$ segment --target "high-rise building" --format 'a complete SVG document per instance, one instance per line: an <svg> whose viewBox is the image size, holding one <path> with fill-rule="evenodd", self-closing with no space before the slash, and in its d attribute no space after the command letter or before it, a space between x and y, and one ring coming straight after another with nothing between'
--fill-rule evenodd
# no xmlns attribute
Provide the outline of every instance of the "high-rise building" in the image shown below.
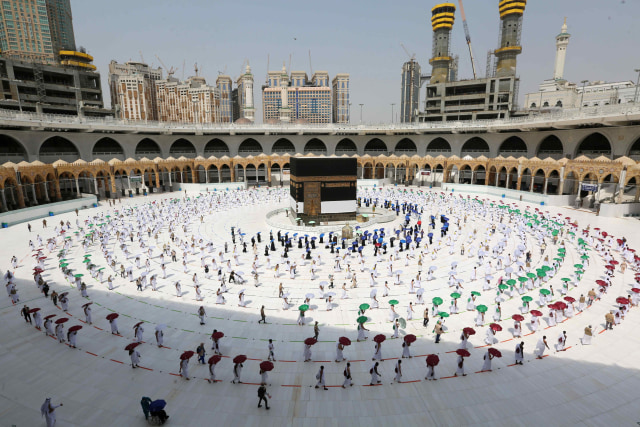
<svg viewBox="0 0 640 427"><path fill-rule="evenodd" d="M220 123L231 123L234 121L233 114L233 95L232 80L230 76L226 75L219 75L216 81L216 85L220 95Z"/></svg>
<svg viewBox="0 0 640 427"><path fill-rule="evenodd" d="M521 37L523 18L526 5L526 1L518 0L501 0L499 4L499 11L501 23L500 28L500 47L494 53L497 58L497 62L496 77L514 76L516 74L517 56L522 52L521 41Z"/></svg>
<svg viewBox="0 0 640 427"><path fill-rule="evenodd" d="M564 23L561 29L561 33L556 37L556 54L554 70L554 80L563 80L567 49L571 35L567 32L568 30L566 21L568 20L565 17Z"/></svg>
<svg viewBox="0 0 640 427"><path fill-rule="evenodd" d="M156 81L156 88L158 107L158 120L165 121L191 123L220 123L220 94L217 87L207 85L205 79L199 75L180 82L174 78Z"/></svg>
<svg viewBox="0 0 640 427"><path fill-rule="evenodd" d="M454 22L456 8L453 3L441 3L432 8L432 14L431 23L433 32L432 57L429 62L432 66L431 84L442 83L449 81L450 69L453 59L450 52L451 41L450 37Z"/></svg>
<svg viewBox="0 0 640 427"><path fill-rule="evenodd" d="M421 81L421 67L412 57L411 60L403 64L402 71L400 117L400 121L406 123L413 122L419 110L419 93Z"/></svg>
<svg viewBox="0 0 640 427"><path fill-rule="evenodd" d="M6 0L1 2L2 13L0 17L0 47L3 56L13 59L54 64L56 59L55 44L52 35L47 7L49 2L42 0Z"/></svg>
<svg viewBox="0 0 640 427"><path fill-rule="evenodd" d="M54 53L55 55L59 55L60 51L76 51L76 45L74 33L71 7L70 0L46 0L46 5Z"/></svg>
<svg viewBox="0 0 640 427"><path fill-rule="evenodd" d="M333 113L333 119L334 123L350 123L350 109L349 86L349 74L345 73L340 73L336 75L332 81L332 89L333 93L332 97Z"/></svg>
<svg viewBox="0 0 640 427"><path fill-rule="evenodd" d="M285 122L303 121L309 123L330 123L334 122L347 123L349 119L349 74L337 74L330 87L329 82L329 74L325 71L316 71L310 79L305 71L293 71L289 77L285 66L283 65L282 71L268 71L267 81L263 88L263 119L265 123L276 121ZM340 108L341 114L336 118L332 113ZM332 95L332 86L334 90Z"/></svg>
<svg viewBox="0 0 640 427"><path fill-rule="evenodd" d="M109 81L111 96L111 103L117 118L132 120L158 120L158 110L156 94L156 81L162 80L162 68L151 68L147 64L138 62L128 62L120 64L112 60L109 65Z"/></svg>
<svg viewBox="0 0 640 427"><path fill-rule="evenodd" d="M253 123L255 119L254 96L253 89L254 79L251 72L251 68L247 63L245 73L240 76L237 80L237 106L239 113L239 119L245 119L250 122Z"/></svg>

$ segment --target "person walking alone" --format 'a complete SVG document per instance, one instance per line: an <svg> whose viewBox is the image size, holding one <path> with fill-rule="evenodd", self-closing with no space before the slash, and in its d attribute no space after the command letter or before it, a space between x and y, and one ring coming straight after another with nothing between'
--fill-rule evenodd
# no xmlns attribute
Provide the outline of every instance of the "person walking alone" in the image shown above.
<svg viewBox="0 0 640 427"><path fill-rule="evenodd" d="M264 401L265 405L265 409L268 410L270 409L268 405L268 401L267 397L271 399L271 395L268 394L266 387L264 383L259 386L258 393L259 400L258 404L258 408L262 407L262 401Z"/></svg>

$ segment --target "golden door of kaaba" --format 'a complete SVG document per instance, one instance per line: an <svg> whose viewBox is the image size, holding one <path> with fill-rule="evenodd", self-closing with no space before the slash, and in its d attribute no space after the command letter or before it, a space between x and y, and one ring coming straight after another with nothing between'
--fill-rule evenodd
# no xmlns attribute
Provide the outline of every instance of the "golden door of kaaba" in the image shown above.
<svg viewBox="0 0 640 427"><path fill-rule="evenodd" d="M321 211L321 199L320 182L304 182L304 214L310 216L316 216L320 215Z"/></svg>

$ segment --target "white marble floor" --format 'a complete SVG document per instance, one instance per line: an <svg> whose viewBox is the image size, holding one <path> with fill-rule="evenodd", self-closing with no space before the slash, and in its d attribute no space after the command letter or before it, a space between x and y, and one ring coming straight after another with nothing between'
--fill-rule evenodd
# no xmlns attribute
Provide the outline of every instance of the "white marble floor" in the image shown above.
<svg viewBox="0 0 640 427"><path fill-rule="evenodd" d="M469 274L478 259L459 255L459 246L475 228L478 232L477 245L488 225L482 218L471 218L461 229L454 256L442 249L435 260L426 255L420 267L415 257L405 266L404 251L393 269L402 271L402 284L395 287L384 262L378 264L379 277L375 281L381 308L367 310L369 341L355 342L358 305L371 302L369 272L350 262L358 277L358 289L348 289L349 299L340 299L345 272L333 272L334 261L327 249L317 249L323 259L316 279L311 281L309 264L303 266L297 244L289 255L298 262L298 273L293 280L286 273L277 278L265 266L264 241L258 248L260 286L254 288L250 273L253 256L251 249L239 258L246 285L230 285L225 306L216 304L217 279L205 279L198 255L191 255L188 274L183 274L181 261L170 265L167 280L160 279L158 291L136 291L136 285L114 274L116 289L112 291L86 273L83 278L88 286L89 300L93 302L93 325L85 325L81 305L87 302L65 279L58 266L57 249L48 255L44 277L54 291L69 291L70 303L66 314L38 291L31 274L33 259L27 242L39 234L45 239L53 235L53 224L62 220L75 224L75 213L49 218L49 229L43 230L40 222L32 222L33 231L28 234L26 224L0 230L0 271L11 269L9 258L17 255L21 266L14 271L21 302L14 306L6 295L0 299L0 360L3 366L0 393L0 426L45 425L38 408L47 396L65 405L57 410L58 426L129 426L146 425L139 402L142 396L167 400L168 425L316 426L469 425L634 425L640 421L640 377L638 368L640 309L635 307L613 331L603 332L605 313L614 307L616 297L627 295L634 282L634 271L617 272L608 293L591 307L558 326L546 329L547 308L539 332L532 334L524 327L525 365L515 366L511 315L519 312L519 296L501 303L503 315L495 346L504 356L493 360L493 372L481 372L485 330L495 309L496 281L504 272L494 271L491 291L481 291L482 279L468 284ZM187 235L213 242L219 248L230 239L230 226L241 227L247 239L259 231L268 236L264 213L284 205L273 202L249 205L210 214L188 225ZM403 361L403 383L393 383L395 365L402 352L400 339L390 339L389 299L398 299L397 314L406 319L406 306L417 297L407 291L411 279L431 265L437 266L435 281L423 282L425 305L416 305L414 317L399 335L416 334L418 340L410 347L414 357ZM422 312L436 295L444 300L444 312L451 300L447 279L451 261L458 260L458 277L465 279L459 313L446 319L447 334L435 345L432 318L428 328L422 327ZM80 325L77 350L63 345L23 321L19 311L23 304L41 308L41 314L70 318L65 326ZM638 220L604 218L571 209L543 208L578 220L581 229L589 225L627 239L631 248L640 248ZM208 384L208 368L191 358L188 382L178 376L179 354L204 342L208 358L212 355L210 335L214 328L225 332L220 347L224 357L215 370L220 383ZM274 339L277 363L269 376L270 410L256 408L260 361L267 359L267 339ZM582 280L568 294L577 298L586 293L604 273L604 261L594 250ZM478 333L469 340L470 357L465 360L467 377L453 377L461 328L472 325ZM342 390L344 362L334 362L336 341L342 335L354 341L343 352L350 361L355 386ZM132 326L144 320L144 343L138 347L143 369L132 369L124 347L134 339ZM381 386L369 387L374 342L370 339L380 332L388 337L382 346ZM571 277L579 257L575 243L567 241L567 257L550 283L557 292L561 286L560 277ZM484 327L474 327L476 313L464 310L470 290L482 292L476 303L489 306ZM327 312L318 285L334 273L336 285L333 309ZM302 362L303 339L312 336L314 321L320 322L319 342L313 346L313 362ZM66 256L72 269L85 273L82 244L76 242ZM247 354L242 377L244 384L231 384L233 356ZM304 327L297 325L298 307L307 293L314 293ZM426 381L425 355L439 354L435 381ZM543 360L535 360L533 348L544 333L551 348ZM152 332L158 323L166 324L164 348L157 348ZM197 273L203 288L204 303L196 301L190 275ZM284 311L277 292L280 281L289 293L292 307ZM105 315L117 311L120 335L111 335ZM328 391L314 388L316 372L324 364ZM588 323L597 330L591 346L582 346L580 340ZM123 205L140 205L167 197L159 195L123 200ZM556 352L553 347L561 330L567 331L567 351ZM96 243L87 250L100 268L107 265ZM80 212L80 220L111 209L103 202L100 208ZM539 249L530 235L534 267L543 264ZM206 325L201 326L195 313L203 303L207 312ZM110 244L119 265L126 259L112 238ZM237 293L246 287L247 308L239 307ZM267 325L257 324L261 305L266 306ZM366 268L373 268L372 245L367 246ZM173 284L178 279L183 285L183 297L177 298ZM152 274L159 272L158 249L152 259ZM170 240L165 227L159 237L159 246ZM385 279L391 288L389 297L381 297ZM505 254L514 251L515 239L508 239ZM425 206L425 214L438 213L437 207ZM383 225L387 231L400 224L399 220ZM555 255L557 247L549 243L546 254ZM533 213L534 207L522 203L519 208ZM131 244L133 255L141 251L135 242ZM538 301L538 289L527 293ZM503 236L496 232L491 247ZM477 276L484 275L484 263Z"/></svg>

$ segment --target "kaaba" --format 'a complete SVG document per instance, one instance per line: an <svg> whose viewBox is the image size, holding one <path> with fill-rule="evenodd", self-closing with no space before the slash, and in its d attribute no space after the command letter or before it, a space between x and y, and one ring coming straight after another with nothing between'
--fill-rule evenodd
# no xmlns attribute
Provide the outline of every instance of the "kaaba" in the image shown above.
<svg viewBox="0 0 640 427"><path fill-rule="evenodd" d="M322 221L338 221L355 219L357 206L356 198L357 186L357 160L353 158L299 158L291 157L290 162L290 195L291 209L299 217L306 221L313 220L317 222Z"/></svg>

